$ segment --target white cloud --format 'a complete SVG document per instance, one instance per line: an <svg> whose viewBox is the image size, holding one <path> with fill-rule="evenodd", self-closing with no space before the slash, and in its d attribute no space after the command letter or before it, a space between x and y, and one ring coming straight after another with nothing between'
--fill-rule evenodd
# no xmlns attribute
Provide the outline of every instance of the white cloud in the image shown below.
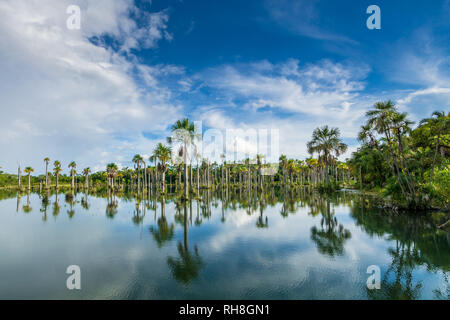
<svg viewBox="0 0 450 320"><path fill-rule="evenodd" d="M369 70L367 66L355 66L351 67L325 60L317 64L310 64L303 67L299 67L299 62L295 60L288 60L287 62L275 65L267 65L269 62L264 62L265 68L261 68L261 64L253 64L242 66L227 65L213 69L205 73L206 85L227 92L234 97L241 97L247 99L246 105L255 109L264 107L277 108L292 112L318 116L329 116L347 119L349 115L354 114L354 110L350 110L351 101L358 96L358 92L364 89L365 85L363 81Z"/></svg>
<svg viewBox="0 0 450 320"><path fill-rule="evenodd" d="M271 19L290 30L300 35L320 40L349 43L356 44L357 42L345 36L335 33L328 27L324 27L324 23L320 19L320 14L317 8L318 0L265 0L265 6Z"/></svg>
<svg viewBox="0 0 450 320"><path fill-rule="evenodd" d="M167 39L167 12L144 13L135 7L132 1L124 0L112 1L80 1L81 13L81 30L67 30L66 25L68 1L40 1L9 0L0 2L0 93L2 97L0 125L2 129L0 147L8 152L2 155L2 168L14 172L17 160L23 165L32 165L40 172L43 157L48 156L53 160L63 160L63 164L76 159L80 167L87 166L98 168L107 161L119 160L127 162L123 157L134 152L145 153L151 142L142 137L142 131L164 130L182 107L171 102L171 93L157 78L163 74L182 71L173 66L142 66L131 56L125 57L118 52L135 48L155 46L161 39ZM107 34L122 46L115 50L104 43L97 45L90 41L94 37L100 38ZM129 15L131 11L148 21L139 26ZM136 79L136 74L147 85L143 87ZM110 159L103 159L104 151L108 152ZM121 155L114 152L119 149L123 149Z"/></svg>
<svg viewBox="0 0 450 320"><path fill-rule="evenodd" d="M199 109L199 116L207 126L223 130L230 129L279 129L279 152L292 157L303 158L309 156L306 149L306 144L315 128L326 124L340 128L343 137L354 139L366 110L375 100L361 95L365 87L364 80L370 69L366 66L348 66L325 60L315 64L300 65L298 60L291 59L283 63L275 64L264 61L238 65L226 65L207 70L198 77L203 80L203 85L212 89L220 102ZM351 154L345 153L342 158L347 157ZM255 153L265 153L257 149ZM247 151L252 148L246 147Z"/></svg>

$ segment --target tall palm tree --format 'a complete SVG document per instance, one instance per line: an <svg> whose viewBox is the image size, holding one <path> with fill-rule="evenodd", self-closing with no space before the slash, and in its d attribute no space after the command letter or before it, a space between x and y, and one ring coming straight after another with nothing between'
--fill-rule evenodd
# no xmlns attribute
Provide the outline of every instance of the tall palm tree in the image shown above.
<svg viewBox="0 0 450 320"><path fill-rule="evenodd" d="M406 163L404 160L405 155L401 152L402 134L403 133L408 130L408 126L412 123L406 119L406 114L400 114L393 102L389 100L385 102L377 102L372 109L366 112L367 121L360 135L360 139L371 132L384 136L389 151L389 155L387 159L393 175L397 177L398 184L406 200L407 199L415 199L415 193L413 181L408 177ZM398 146L397 147L395 139L397 139ZM367 131L366 135L363 131Z"/></svg>
<svg viewBox="0 0 450 320"><path fill-rule="evenodd" d="M42 160L45 162L46 168L46 172L45 170L46 174L45 174L46 176L45 180L46 186L47 189L49 185L48 180L48 165L50 161L50 158L47 157Z"/></svg>
<svg viewBox="0 0 450 320"><path fill-rule="evenodd" d="M34 170L32 167L26 167L24 170L25 174L26 172L28 176L28 191L32 190L31 189L31 173L35 171Z"/></svg>
<svg viewBox="0 0 450 320"><path fill-rule="evenodd" d="M140 175L139 170L140 172L141 165L143 162L143 157L141 155L137 154L133 157L133 159L132 160L135 165L135 166L137 173L137 180L138 192L140 189Z"/></svg>
<svg viewBox="0 0 450 320"><path fill-rule="evenodd" d="M18 186L19 190L21 189L22 185L22 177L20 165L18 167Z"/></svg>
<svg viewBox="0 0 450 320"><path fill-rule="evenodd" d="M341 141L339 128L330 128L326 125L321 128L316 128L313 132L312 139L307 144L308 152L312 155L317 152L322 158L325 164L326 176L326 183L329 184L329 174L328 169L330 161L333 155L337 157L343 153L347 150L347 145Z"/></svg>
<svg viewBox="0 0 450 320"><path fill-rule="evenodd" d="M112 189L114 189L114 184L115 178L118 172L118 166L114 163L110 163L107 165L106 172L107 172L108 186Z"/></svg>
<svg viewBox="0 0 450 320"><path fill-rule="evenodd" d="M53 171L56 177L56 189L58 189L59 183L59 176L62 170L61 167L61 163L57 160L53 162L54 167Z"/></svg>
<svg viewBox="0 0 450 320"><path fill-rule="evenodd" d="M83 170L83 174L85 177L85 187L87 191L89 188L89 174L91 173L91 169L88 167Z"/></svg>
<svg viewBox="0 0 450 320"><path fill-rule="evenodd" d="M266 156L259 154L256 155L256 160L258 169L259 181L260 188L263 189L263 179L262 164L263 158Z"/></svg>
<svg viewBox="0 0 450 320"><path fill-rule="evenodd" d="M172 136L168 138L169 145L175 141L181 143L182 146L179 150L178 154L183 157L185 182L184 188L186 200L188 197L188 167L188 148L194 143L194 139L198 137L195 133L195 128L194 123L190 122L188 118L186 118L177 121L172 127Z"/></svg>
<svg viewBox="0 0 450 320"><path fill-rule="evenodd" d="M72 178L71 187L73 190L75 186L74 177L75 179L76 169L76 165L75 161L72 161L68 166L70 169L70 174Z"/></svg>
<svg viewBox="0 0 450 320"><path fill-rule="evenodd" d="M432 165L432 169L430 177L430 183L433 183L433 178L436 162L437 157L440 144L441 135L444 133L444 130L449 131L450 125L450 112L447 116L444 111L435 111L430 118L423 119L420 123L420 126L429 125L431 130L433 130L436 137L436 142L434 155Z"/></svg>
<svg viewBox="0 0 450 320"><path fill-rule="evenodd" d="M162 193L166 192L165 191L165 175L168 168L168 163L170 160L172 156L172 152L170 147L166 146L161 143L159 143L156 148L154 152L155 156L160 160L160 165L159 163L158 168L162 173Z"/></svg>
<svg viewBox="0 0 450 320"><path fill-rule="evenodd" d="M282 172L283 182L285 185L286 180L287 158L286 156L282 154L279 158L280 165Z"/></svg>
<svg viewBox="0 0 450 320"><path fill-rule="evenodd" d="M247 177L248 187L249 191L251 188L251 162L249 158L246 158L244 161L245 166L246 164L247 170L247 175L248 173Z"/></svg>

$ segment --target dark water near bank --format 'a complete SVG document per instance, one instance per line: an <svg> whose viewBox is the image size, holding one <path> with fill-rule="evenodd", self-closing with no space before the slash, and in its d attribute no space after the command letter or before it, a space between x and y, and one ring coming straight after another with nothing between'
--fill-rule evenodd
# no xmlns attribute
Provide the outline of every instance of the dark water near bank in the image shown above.
<svg viewBox="0 0 450 320"><path fill-rule="evenodd" d="M448 232L435 228L440 212L423 218L383 212L379 209L370 209L370 200L352 192L340 192L330 196L319 196L306 188L290 191L273 191L260 195L239 190L204 193L202 200L185 203L174 201L173 197L148 197L140 201L129 195L102 196L79 193L72 198L63 194L45 196L34 194L17 197L0 193L0 294L1 299L209 299L448 299L450 292L450 236ZM66 267L77 264L81 269L81 290L67 290L66 285ZM367 290L367 267L377 264L381 270L381 289Z"/></svg>

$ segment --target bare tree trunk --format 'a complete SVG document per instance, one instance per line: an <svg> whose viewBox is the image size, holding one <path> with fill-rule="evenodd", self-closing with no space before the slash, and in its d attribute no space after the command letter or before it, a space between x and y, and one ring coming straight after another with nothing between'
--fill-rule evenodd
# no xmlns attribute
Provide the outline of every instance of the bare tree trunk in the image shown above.
<svg viewBox="0 0 450 320"><path fill-rule="evenodd" d="M21 189L22 185L22 179L20 165L18 168L18 188Z"/></svg>
<svg viewBox="0 0 450 320"><path fill-rule="evenodd" d="M188 179L187 156L187 145L185 141L184 146L184 164L185 182L184 180L185 186L185 197L188 198Z"/></svg>
<svg viewBox="0 0 450 320"><path fill-rule="evenodd" d="M46 188L48 188L48 162L46 162Z"/></svg>

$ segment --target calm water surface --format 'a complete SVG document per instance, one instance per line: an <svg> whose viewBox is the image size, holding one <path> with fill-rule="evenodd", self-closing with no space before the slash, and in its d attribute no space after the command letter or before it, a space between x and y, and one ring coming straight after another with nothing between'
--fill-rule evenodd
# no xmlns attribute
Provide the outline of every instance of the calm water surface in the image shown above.
<svg viewBox="0 0 450 320"><path fill-rule="evenodd" d="M435 224L426 218L390 214L377 209L369 209L370 201L353 192L340 192L331 196L319 196L306 188L290 191L274 191L260 195L239 190L204 193L202 200L185 203L174 201L173 197L149 196L140 200L128 195L88 195L84 193L70 194L28 195L0 194L0 295L0 299L279 299L448 299L450 292L450 237L448 232L436 229ZM67 290L66 285L66 267L77 264L81 269L81 290ZM376 264L381 268L381 290L367 290L367 267Z"/></svg>

